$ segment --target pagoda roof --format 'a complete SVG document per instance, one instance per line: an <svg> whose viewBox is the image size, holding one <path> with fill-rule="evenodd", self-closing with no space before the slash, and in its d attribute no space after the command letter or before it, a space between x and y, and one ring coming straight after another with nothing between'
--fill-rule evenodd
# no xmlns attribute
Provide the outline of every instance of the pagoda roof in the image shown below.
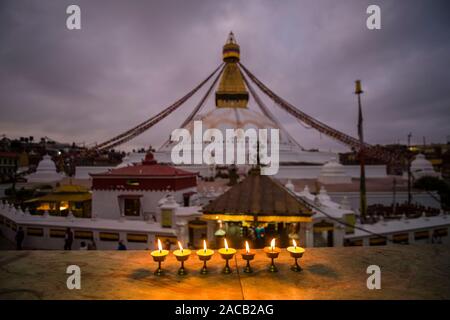
<svg viewBox="0 0 450 320"><path fill-rule="evenodd" d="M25 201L25 203L40 202L59 202L63 201L76 202L80 202L89 201L93 198L92 197L91 193L81 193L79 194L75 193L71 194L67 193L52 193L41 197L35 198Z"/></svg>
<svg viewBox="0 0 450 320"><path fill-rule="evenodd" d="M110 169L109 171L101 173L90 174L90 176L95 177L128 177L132 176L139 177L146 177L144 176L153 177L188 176L196 176L196 173L187 171L173 167L169 165L158 164L150 152L141 163L115 169Z"/></svg>
<svg viewBox="0 0 450 320"><path fill-rule="evenodd" d="M25 201L25 203L40 202L58 202L65 201L78 202L91 201L92 195L88 189L82 186L78 185L74 185L68 184L70 185L62 185L55 189L52 193L45 195L41 197L35 198Z"/></svg>
<svg viewBox="0 0 450 320"><path fill-rule="evenodd" d="M256 174L251 174L240 182L212 201L203 208L204 217L208 219L230 221L254 220L263 221L306 222L311 221L312 211L308 204L294 194L280 183L269 176Z"/></svg>
<svg viewBox="0 0 450 320"><path fill-rule="evenodd" d="M62 185L56 188L54 192L55 193L63 194L64 193L88 193L90 192L88 188L84 187L85 186L70 184L66 184L68 185Z"/></svg>

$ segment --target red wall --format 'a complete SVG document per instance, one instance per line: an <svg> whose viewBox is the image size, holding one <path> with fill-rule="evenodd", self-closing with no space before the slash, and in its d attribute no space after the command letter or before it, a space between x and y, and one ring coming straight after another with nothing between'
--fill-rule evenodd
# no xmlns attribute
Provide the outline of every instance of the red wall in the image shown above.
<svg viewBox="0 0 450 320"><path fill-rule="evenodd" d="M149 178L145 179L141 178L107 178L95 177L93 178L92 189L105 190L165 190L169 188L175 191L193 187L197 187L196 177L194 176L187 177L167 178ZM127 181L131 180L139 182L139 185L128 185Z"/></svg>

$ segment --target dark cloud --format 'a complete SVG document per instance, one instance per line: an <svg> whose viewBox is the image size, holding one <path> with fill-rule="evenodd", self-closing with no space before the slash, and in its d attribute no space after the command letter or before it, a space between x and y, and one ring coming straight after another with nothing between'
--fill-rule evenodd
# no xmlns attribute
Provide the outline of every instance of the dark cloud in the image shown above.
<svg viewBox="0 0 450 320"><path fill-rule="evenodd" d="M2 1L0 5L0 133L17 136L23 135L48 136L58 140L90 143L103 140L129 128L156 113L189 91L220 63L222 46L230 29L234 31L241 46L243 63L273 90L307 113L334 127L352 135L356 134L356 100L352 93L354 79L362 78L365 91L363 98L366 139L372 143L388 143L405 140L409 131L419 143L425 135L428 141L443 142L449 134L450 111L450 42L450 7L447 1L271 1L193 1ZM161 143L192 109L195 100L185 106L187 110L178 112L128 144L129 147ZM276 111L278 118L305 147L335 148L339 145L300 125L288 115ZM65 8L74 2L82 8L82 31L68 31L65 27ZM369 4L379 4L382 10L382 30L370 31L365 27L366 9ZM276 108L271 102L266 100L268 106Z"/></svg>

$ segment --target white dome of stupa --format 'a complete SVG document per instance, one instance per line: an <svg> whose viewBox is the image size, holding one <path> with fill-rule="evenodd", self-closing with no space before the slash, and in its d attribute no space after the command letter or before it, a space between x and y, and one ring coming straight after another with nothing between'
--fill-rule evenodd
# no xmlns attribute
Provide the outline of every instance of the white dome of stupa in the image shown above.
<svg viewBox="0 0 450 320"><path fill-rule="evenodd" d="M317 152L305 151L290 135L287 131L269 118L260 112L255 111L257 106L249 102L253 109L247 108L216 108L208 112L198 115L184 127L190 132L192 141L194 138L194 121L201 121L203 134L208 129L217 129L221 131L223 138L223 142L226 142L226 130L231 129L235 130L240 129L246 130L251 128L256 129L267 129L267 133L269 144L269 149L263 152L270 152L270 143L271 129L279 129L279 159L280 163L313 163L322 164L331 156L335 153L317 151ZM159 162L171 162L171 150L179 142L171 142L163 145L155 154L155 156ZM203 143L204 149L208 143ZM247 151L249 146L246 146Z"/></svg>
<svg viewBox="0 0 450 320"><path fill-rule="evenodd" d="M56 166L54 162L48 154L46 156L45 154L43 158L39 163L37 169L37 171L44 172L44 171L51 172L55 172L56 170Z"/></svg>
<svg viewBox="0 0 450 320"><path fill-rule="evenodd" d="M333 157L326 163L322 166L320 174L318 180L320 183L327 184L342 184L351 183L351 176L347 175L344 166L338 162L336 158Z"/></svg>
<svg viewBox="0 0 450 320"><path fill-rule="evenodd" d="M57 172L56 166L50 155L45 155L39 163L35 172L27 176L27 182L32 183L51 183L58 182L64 178L64 174Z"/></svg>
<svg viewBox="0 0 450 320"><path fill-rule="evenodd" d="M223 137L223 142L226 142L226 130L229 129L235 130L240 129L246 130L251 128L256 130L261 129L267 129L267 134L270 148L271 129L280 129L279 134L279 140L280 162L298 162L302 160L299 155L302 151L301 147L291 138L287 132L279 128L277 124L263 114L247 108L216 108L206 113L198 115L184 127L190 132L192 139L194 139L194 121L201 121L203 134L207 129L219 129ZM160 151L166 150L170 150L179 142L173 142L164 146ZM205 135L204 139L210 139L211 137ZM203 148L209 143L204 143Z"/></svg>
<svg viewBox="0 0 450 320"><path fill-rule="evenodd" d="M417 154L415 158L411 163L411 172L415 179L425 176L428 176L439 177L439 173L434 170L432 163L428 160L427 160L423 154Z"/></svg>

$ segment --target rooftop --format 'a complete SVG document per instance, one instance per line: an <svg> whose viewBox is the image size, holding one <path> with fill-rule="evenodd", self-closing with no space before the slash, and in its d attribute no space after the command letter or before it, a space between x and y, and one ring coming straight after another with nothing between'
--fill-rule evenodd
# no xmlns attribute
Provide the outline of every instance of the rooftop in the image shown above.
<svg viewBox="0 0 450 320"><path fill-rule="evenodd" d="M242 274L244 262L239 255L229 262L234 272L228 276L221 273L224 262L216 252L208 264L210 273L205 276L198 274L202 265L194 253L185 264L188 272L187 276L178 276L176 272L179 264L171 253L162 266L166 273L160 277L153 275L157 263L152 261L149 251L0 251L0 299L170 299L175 300L200 299L450 299L450 247L443 245L395 245L378 247L308 248L300 262L304 270L299 273L292 272L289 267L293 262L286 251L282 251L276 262L279 269L279 273L271 273L267 271L269 260L262 251L258 251L252 264L254 274ZM82 290L67 290L66 285L67 275L65 271L68 265L79 265L82 272ZM366 284L368 275L366 271L369 265L378 265L381 269L381 290L368 290ZM236 272L236 264L240 272Z"/></svg>
<svg viewBox="0 0 450 320"><path fill-rule="evenodd" d="M203 212L207 214L234 214L238 215L247 214L258 214L258 217L271 215L280 216L301 216L310 217L313 213L307 204L293 194L276 180L268 176L256 174L250 174L246 178L230 188L224 193L205 206Z"/></svg>
<svg viewBox="0 0 450 320"><path fill-rule="evenodd" d="M18 154L14 152L10 152L0 151L0 157L5 158L14 158L18 157Z"/></svg>
<svg viewBox="0 0 450 320"><path fill-rule="evenodd" d="M301 192L304 188L307 185L312 193L317 193L323 185L327 192L359 192L359 179L352 179L350 184L323 184L317 181L317 179L292 179L274 178L283 185L284 185L290 180L295 187L295 192ZM393 177L388 177L384 178L366 178L366 188L367 192L387 192L392 193L393 187ZM199 191L213 187L217 190L219 188L227 188L228 179L223 179L217 178L214 182L198 180ZM397 176L396 183L396 192L407 192L407 181ZM413 192L418 190L413 188Z"/></svg>
<svg viewBox="0 0 450 320"><path fill-rule="evenodd" d="M304 189L305 185L308 185L310 191L315 193L319 191L321 186L324 186L328 192L359 192L360 185L359 179L352 178L351 183L339 184L323 184L319 182L315 179L291 179L291 181L294 185L296 191L300 191ZM393 188L394 181L394 177L391 176L383 178L366 178L366 188L367 192L392 192ZM403 192L407 191L407 180L405 180L400 177L396 177L396 192ZM279 179L284 185L287 181L287 179Z"/></svg>
<svg viewBox="0 0 450 320"><path fill-rule="evenodd" d="M153 159L153 154L149 153L141 163L115 169L112 169L103 173L89 174L93 177L102 177L109 176L113 177L122 176L128 177L129 176L137 176L142 177L149 176L154 177L165 176L163 177L172 176L195 176L196 173L187 171L173 167L169 165L165 165L159 164Z"/></svg>
<svg viewBox="0 0 450 320"><path fill-rule="evenodd" d="M388 234L396 232L405 232L413 230L425 230L433 228L442 227L450 224L450 219L447 214L440 214L442 215L428 217L424 216L417 218L402 218L402 219L386 221L384 220L379 221L373 224L358 225L359 227L363 227L364 229L377 234ZM368 233L363 231L359 229L355 229L355 232L352 234L345 235L346 239L353 238L365 237Z"/></svg>

